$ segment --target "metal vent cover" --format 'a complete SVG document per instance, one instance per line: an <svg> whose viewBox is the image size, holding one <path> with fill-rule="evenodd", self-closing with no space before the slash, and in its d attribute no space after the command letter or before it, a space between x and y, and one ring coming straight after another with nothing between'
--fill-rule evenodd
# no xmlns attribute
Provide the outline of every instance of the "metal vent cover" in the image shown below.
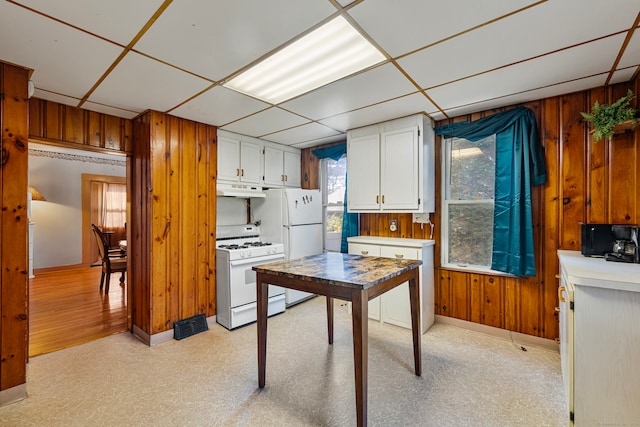
<svg viewBox="0 0 640 427"><path fill-rule="evenodd" d="M199 314L192 317L178 321L174 323L174 339L179 340L194 335L194 334L208 330L208 325L204 314Z"/></svg>

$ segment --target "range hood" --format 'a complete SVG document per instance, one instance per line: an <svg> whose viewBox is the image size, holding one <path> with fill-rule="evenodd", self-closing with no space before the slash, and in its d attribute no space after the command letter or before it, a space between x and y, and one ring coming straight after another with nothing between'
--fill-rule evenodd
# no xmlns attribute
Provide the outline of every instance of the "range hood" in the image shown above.
<svg viewBox="0 0 640 427"><path fill-rule="evenodd" d="M217 183L217 196L231 197L246 198L264 198L267 196L263 191L262 187L246 185L247 184L233 184Z"/></svg>

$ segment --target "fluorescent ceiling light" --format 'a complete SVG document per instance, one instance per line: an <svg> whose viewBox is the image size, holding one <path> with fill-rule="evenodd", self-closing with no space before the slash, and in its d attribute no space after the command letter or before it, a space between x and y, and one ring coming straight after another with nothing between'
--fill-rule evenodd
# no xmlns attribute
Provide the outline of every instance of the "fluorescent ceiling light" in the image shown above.
<svg viewBox="0 0 640 427"><path fill-rule="evenodd" d="M224 86L270 103L277 104L337 80L378 63L386 59L384 55L372 45L343 18L339 16L225 83Z"/></svg>

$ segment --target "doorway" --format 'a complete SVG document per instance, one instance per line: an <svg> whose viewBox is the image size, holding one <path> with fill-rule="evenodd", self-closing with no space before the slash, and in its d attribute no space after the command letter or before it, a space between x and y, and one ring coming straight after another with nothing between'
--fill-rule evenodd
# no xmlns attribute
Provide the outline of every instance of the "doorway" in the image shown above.
<svg viewBox="0 0 640 427"><path fill-rule="evenodd" d="M34 276L29 283L29 354L33 356L73 345L78 345L110 334L129 330L130 312L129 301L131 297L128 277L124 287L118 286L119 274L111 284L109 296L99 291L101 267L90 267L97 258L97 245L91 231L91 223L104 224L105 208L104 203L105 193L110 186L116 186L125 203L119 202L119 227L114 227L113 242L125 239L125 222L129 207L127 175L130 168L130 160L121 155L100 153L92 151L29 142L29 182L44 194L47 200L32 203L31 210L34 223Z"/></svg>

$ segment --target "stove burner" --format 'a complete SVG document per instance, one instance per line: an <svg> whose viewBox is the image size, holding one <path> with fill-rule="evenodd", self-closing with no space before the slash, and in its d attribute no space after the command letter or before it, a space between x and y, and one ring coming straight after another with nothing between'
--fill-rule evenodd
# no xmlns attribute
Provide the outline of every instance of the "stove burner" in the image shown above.
<svg viewBox="0 0 640 427"><path fill-rule="evenodd" d="M246 244L255 247L259 247L272 245L272 243L268 242L251 242Z"/></svg>
<svg viewBox="0 0 640 427"><path fill-rule="evenodd" d="M252 247L259 247L272 245L272 243L268 242L246 242L242 244L239 244L220 245L219 248L232 250L243 249L248 249Z"/></svg>

